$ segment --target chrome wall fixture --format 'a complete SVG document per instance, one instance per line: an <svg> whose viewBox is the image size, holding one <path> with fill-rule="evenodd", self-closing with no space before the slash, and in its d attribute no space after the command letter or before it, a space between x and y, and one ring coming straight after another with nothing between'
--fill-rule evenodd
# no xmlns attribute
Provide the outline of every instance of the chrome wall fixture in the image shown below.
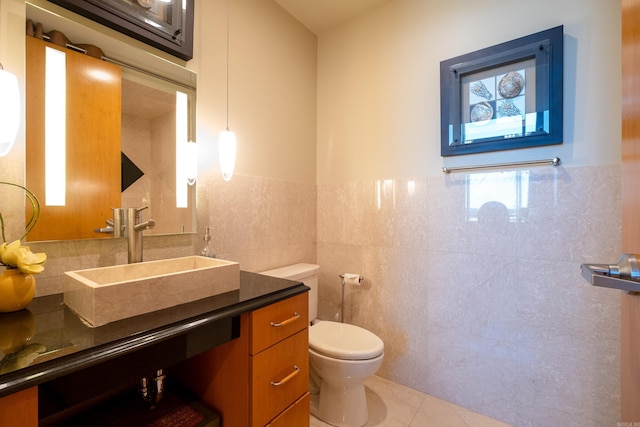
<svg viewBox="0 0 640 427"><path fill-rule="evenodd" d="M561 164L561 160L559 157L555 157L551 159L540 160L536 160L519 162L514 162L494 164L482 165L465 166L457 167L443 167L441 172L448 174L452 172L480 169L498 168L515 167L523 166L544 165L550 165L556 167Z"/></svg>
<svg viewBox="0 0 640 427"><path fill-rule="evenodd" d="M603 287L622 290L630 294L636 295L640 294L640 262L637 254L622 254L615 264L581 264L581 270L583 278L595 286Z"/></svg>
<svg viewBox="0 0 640 427"><path fill-rule="evenodd" d="M127 237L128 241L128 264L143 262L143 243L142 232L147 229L151 229L155 227L156 221L152 219L142 222L142 211L149 208L147 205L139 208L113 208L113 220L106 222L111 226L114 237ZM104 231L109 233L109 226Z"/></svg>

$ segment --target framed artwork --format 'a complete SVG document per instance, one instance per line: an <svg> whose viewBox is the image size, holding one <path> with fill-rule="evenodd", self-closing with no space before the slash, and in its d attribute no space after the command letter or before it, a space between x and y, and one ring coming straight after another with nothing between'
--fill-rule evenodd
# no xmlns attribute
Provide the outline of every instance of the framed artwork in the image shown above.
<svg viewBox="0 0 640 427"><path fill-rule="evenodd" d="M441 156L449 156L557 144L562 144L563 116L563 26L551 29L443 61L440 65L441 109Z"/></svg>
<svg viewBox="0 0 640 427"><path fill-rule="evenodd" d="M193 34L194 0L48 0L54 3L113 29L143 42L184 60L190 60L193 56Z"/></svg>

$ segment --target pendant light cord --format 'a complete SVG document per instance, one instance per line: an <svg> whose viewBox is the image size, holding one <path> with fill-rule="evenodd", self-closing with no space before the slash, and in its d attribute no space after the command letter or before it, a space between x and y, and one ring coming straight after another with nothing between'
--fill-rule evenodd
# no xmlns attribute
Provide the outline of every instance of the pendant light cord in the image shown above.
<svg viewBox="0 0 640 427"><path fill-rule="evenodd" d="M229 25L229 0L226 1L227 8L227 14L226 37L226 114L226 131L229 131Z"/></svg>

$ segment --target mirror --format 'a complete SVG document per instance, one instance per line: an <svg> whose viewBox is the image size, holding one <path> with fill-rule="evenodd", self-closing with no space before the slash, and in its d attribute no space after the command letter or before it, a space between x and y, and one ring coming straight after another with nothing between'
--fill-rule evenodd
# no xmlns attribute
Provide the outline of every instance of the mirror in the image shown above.
<svg viewBox="0 0 640 427"><path fill-rule="evenodd" d="M178 207L176 189L177 158L176 153L176 131L178 92L185 95L192 101L195 97L195 91L169 82L150 77L129 69L124 69L122 81L122 207L150 206L145 212L145 218L153 218L156 222L156 227L146 230L144 234L172 234L196 231L195 204L195 185L189 186L185 178L182 183L182 190L187 190L185 202L186 208ZM194 102L188 102L187 111L191 111ZM193 128L193 119L190 124L183 123L184 127ZM192 110L190 118L195 116Z"/></svg>
<svg viewBox="0 0 640 427"><path fill-rule="evenodd" d="M108 129L119 127L119 146L108 151L109 158L117 157L118 171L109 174L109 188L113 188L115 180L118 202L112 202L82 211L88 203L85 196L81 198L80 207L70 208L70 213L55 217L65 206L47 206L45 186L37 193L42 205L41 219L36 227L48 231L56 228L46 225L49 217L58 228L69 229L82 219L94 215L88 224L83 224L81 233L30 233L28 241L112 237L108 232L107 219L111 218L111 208L148 206L144 213L145 219L154 219L157 227L144 231L146 235L196 233L195 185L179 184L175 178L184 162L184 150L187 139L195 134L195 113L196 75L185 67L152 54L142 45L138 45L111 30L45 1L31 0L27 3L27 18L42 25L44 34L54 30L64 33L70 44L81 43L99 47L107 60L91 59L118 68L120 112ZM67 160L67 178L72 180L77 168L89 170L101 168L103 155L84 155L79 161ZM80 183L66 182L67 193L80 193L84 195L106 192L104 180L98 183L85 180ZM31 161L33 148L27 148L27 185L31 187L30 178L35 173L43 176L44 153L40 163ZM67 102L67 126L83 119L82 113L70 113ZM35 126L29 120L31 107L27 107L27 147ZM67 71L67 88L78 86ZM68 56L81 55L71 49L57 46L61 51L68 51ZM27 103L34 102L29 94L30 81L27 77ZM86 136L82 147L92 145L85 142L98 140ZM186 137L177 144L176 134ZM27 76L32 61L27 58ZM184 113L178 119L177 107ZM93 119L85 119L89 122L93 128ZM179 193L183 202L177 203ZM67 150L67 159L73 156ZM67 142L71 138L67 131Z"/></svg>

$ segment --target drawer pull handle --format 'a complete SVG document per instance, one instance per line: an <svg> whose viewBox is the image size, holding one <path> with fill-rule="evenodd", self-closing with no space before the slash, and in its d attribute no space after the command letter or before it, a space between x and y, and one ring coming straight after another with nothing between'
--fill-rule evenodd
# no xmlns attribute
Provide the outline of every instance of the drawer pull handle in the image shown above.
<svg viewBox="0 0 640 427"><path fill-rule="evenodd" d="M286 325L300 318L300 314L299 314L296 312L294 312L294 316L290 318L278 323L274 323L272 320L270 323L270 325L274 327L281 327Z"/></svg>
<svg viewBox="0 0 640 427"><path fill-rule="evenodd" d="M300 370L298 366L294 364L294 371L281 380L279 381L272 381L269 383L273 386L280 386L285 384L286 383L298 374Z"/></svg>

